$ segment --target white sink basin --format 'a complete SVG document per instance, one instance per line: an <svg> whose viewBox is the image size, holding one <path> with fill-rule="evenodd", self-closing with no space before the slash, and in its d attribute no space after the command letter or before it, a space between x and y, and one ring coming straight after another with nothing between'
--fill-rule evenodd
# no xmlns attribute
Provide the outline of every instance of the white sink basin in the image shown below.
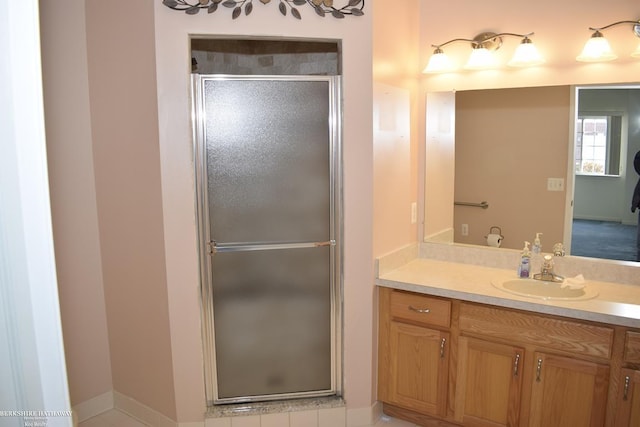
<svg viewBox="0 0 640 427"><path fill-rule="evenodd" d="M514 279L501 282L491 282L495 287L506 292L522 296L546 300L585 300L597 297L598 292L586 286L579 288L572 288L561 283L536 280L532 279Z"/></svg>

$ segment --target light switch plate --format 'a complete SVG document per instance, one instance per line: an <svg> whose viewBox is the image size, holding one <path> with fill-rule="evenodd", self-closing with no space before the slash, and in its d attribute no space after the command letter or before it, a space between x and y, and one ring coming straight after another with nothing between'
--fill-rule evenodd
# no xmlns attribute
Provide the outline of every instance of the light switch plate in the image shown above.
<svg viewBox="0 0 640 427"><path fill-rule="evenodd" d="M417 202L412 202L411 205L411 224L416 224L417 222Z"/></svg>
<svg viewBox="0 0 640 427"><path fill-rule="evenodd" d="M550 191L564 191L564 179L562 178L548 178L547 185L547 190Z"/></svg>

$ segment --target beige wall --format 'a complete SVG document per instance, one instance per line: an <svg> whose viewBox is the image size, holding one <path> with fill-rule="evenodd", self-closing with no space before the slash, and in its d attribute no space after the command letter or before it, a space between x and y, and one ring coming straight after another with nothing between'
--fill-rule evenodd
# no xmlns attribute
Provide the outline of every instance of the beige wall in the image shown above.
<svg viewBox="0 0 640 427"><path fill-rule="evenodd" d="M566 178L568 161L571 88L567 86L465 91L456 93L455 190L454 197L456 201L471 202L488 201L489 209L461 206L456 206L454 210L454 242L486 245L485 237L492 226L499 226L504 237L502 248L521 249L525 240L532 243L537 232L543 233L542 240L545 251L550 251L554 243L563 241L565 210L565 192L547 191L547 178ZM469 225L469 236L461 236L462 223Z"/></svg>
<svg viewBox="0 0 640 427"><path fill-rule="evenodd" d="M198 294L198 275L190 120L189 85L189 35L276 36L342 39L343 55L344 222L344 388L348 409L369 407L373 400L373 344L372 209L372 141L371 10L362 17L348 17L340 21L330 17L320 19L310 8L302 8L302 21L280 15L275 4L257 4L252 14L232 20L225 9L210 15L189 16L168 9L159 2L155 2L155 23L157 78L165 249L174 378L178 420L183 421L201 421L204 401Z"/></svg>
<svg viewBox="0 0 640 427"><path fill-rule="evenodd" d="M42 53L47 149L57 272L71 403L75 405L112 390L111 367L104 296L97 212L89 104L89 87L87 69L85 14L84 3L76 0L61 0L56 2L42 1L40 14L41 18Z"/></svg>

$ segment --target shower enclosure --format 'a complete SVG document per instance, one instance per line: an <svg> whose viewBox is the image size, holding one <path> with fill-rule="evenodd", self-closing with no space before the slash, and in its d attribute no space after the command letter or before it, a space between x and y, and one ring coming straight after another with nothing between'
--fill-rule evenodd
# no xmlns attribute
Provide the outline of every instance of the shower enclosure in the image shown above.
<svg viewBox="0 0 640 427"><path fill-rule="evenodd" d="M214 404L335 395L341 392L341 291L340 244L341 212L340 86L338 76L255 76L193 75L196 188L197 192L206 388L208 403Z"/></svg>

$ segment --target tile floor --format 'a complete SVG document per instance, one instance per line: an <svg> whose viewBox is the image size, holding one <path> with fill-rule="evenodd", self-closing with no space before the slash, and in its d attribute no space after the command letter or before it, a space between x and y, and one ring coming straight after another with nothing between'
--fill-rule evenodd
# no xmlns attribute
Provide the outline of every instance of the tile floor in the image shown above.
<svg viewBox="0 0 640 427"><path fill-rule="evenodd" d="M132 418L116 409L113 409L79 423L78 427L147 427L147 425ZM383 417L374 427L416 427L413 424L398 420Z"/></svg>
<svg viewBox="0 0 640 427"><path fill-rule="evenodd" d="M146 427L146 425L118 410L113 409L79 423L77 427L142 427Z"/></svg>

